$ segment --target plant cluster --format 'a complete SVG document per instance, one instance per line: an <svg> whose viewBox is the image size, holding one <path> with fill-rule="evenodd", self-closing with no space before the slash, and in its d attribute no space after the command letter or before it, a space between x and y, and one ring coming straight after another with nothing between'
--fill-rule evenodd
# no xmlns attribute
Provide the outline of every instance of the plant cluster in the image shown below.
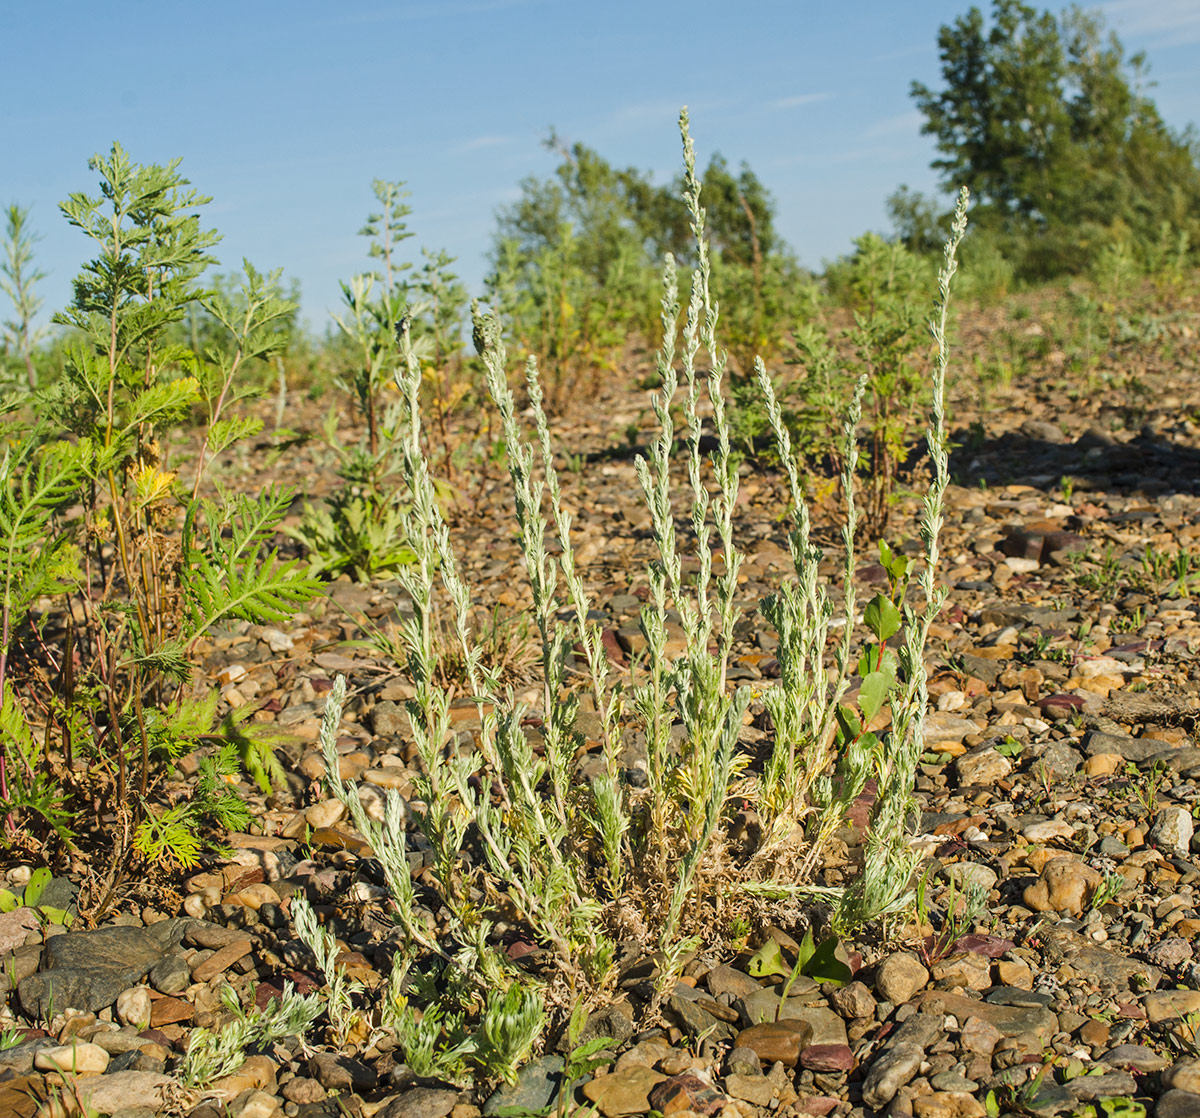
<svg viewBox="0 0 1200 1118"><path fill-rule="evenodd" d="M854 488L860 384L844 427L847 511L845 584L838 609L844 625L827 666L836 606L816 574L819 561L787 427L763 363L756 369L792 497L794 577L761 607L778 631L781 680L763 696L775 743L761 761L738 745L752 694L727 684L726 671L740 610L734 517L738 488L723 386L727 364L720 346L705 214L686 113L681 118L685 165L684 198L695 242L695 266L684 310L672 257L664 265L655 436L637 466L657 549L641 624L648 655L628 687L617 687L571 543L571 515L564 509L536 359L524 369L532 436L522 431L508 374L501 319L477 307L473 333L499 415L541 650L543 693L537 735L472 638L469 588L461 576L422 443L421 371L405 318L397 326L405 538L413 560L397 572L413 607L399 634L414 692L406 707L421 766L409 807L393 792L378 821L339 774L335 747L345 682L334 681L321 734L328 786L381 862L421 1018L396 1017L408 1056L445 1072L468 1060L490 1074L509 1075L543 1029L568 1006L594 1006L612 989L619 973L618 943L632 940L653 957L656 996L667 992L705 930L742 927L761 906L815 895L833 901L836 927L853 927L906 908L916 859L906 842L926 698L922 648L945 594L936 581L942 496L948 477L942 398L947 364L946 311L957 247L966 225L963 192L939 281L929 450L934 466L922 517L921 607L903 601L910 561L885 550L893 587L867 605L869 644L855 656ZM821 854L870 777L878 789L860 875L846 890L820 883ZM440 681L435 636L445 624L459 644L465 689L475 703L480 729L474 744L455 743L450 727L452 688ZM576 774L578 691L566 676L566 654L572 645L599 720L601 764L588 782ZM730 842L734 798L754 804L762 835L747 853ZM515 963L501 945L502 927L540 947L530 962ZM301 915L302 933L330 974L331 940ZM330 979L344 995L330 1013L336 1029L351 1028L354 991ZM630 718L645 742L645 755L631 769L623 735ZM809 944L796 967L825 969L830 944ZM667 618L673 609L685 633L683 652L667 653ZM415 880L408 857L416 842L429 867ZM717 448L705 458L702 401ZM697 574L683 577L684 549L693 553ZM848 691L857 664L857 698ZM434 910L447 926L432 931ZM684 463L672 462L678 440Z"/></svg>
<svg viewBox="0 0 1200 1118"><path fill-rule="evenodd" d="M239 620L266 624L286 617L316 592L317 583L277 555L271 541L291 497L272 487L253 497L224 492L217 473L222 454L262 426L238 407L247 394L246 370L276 352L283 339L275 327L295 309L278 291L278 274L264 275L247 262L236 298L199 286L218 234L204 228L196 211L209 200L189 188L177 165L138 165L117 145L89 165L100 176L100 195L74 194L60 206L65 217L91 240L96 254L76 279L72 305L55 319L72 330L60 379L40 397L36 419L10 421L0 473L0 806L4 840L71 845L87 820L113 845L107 876L91 889L85 902L102 910L136 859L196 864L208 825L245 826L248 809L224 780L244 764L263 782L278 774L270 741L254 723L219 728L216 694L192 690L198 644L217 629ZM200 779L191 797L164 804L159 794L171 761L213 739L226 743L202 762ZM170 337L194 303L225 331L225 345L196 352ZM185 484L173 454L192 474Z"/></svg>

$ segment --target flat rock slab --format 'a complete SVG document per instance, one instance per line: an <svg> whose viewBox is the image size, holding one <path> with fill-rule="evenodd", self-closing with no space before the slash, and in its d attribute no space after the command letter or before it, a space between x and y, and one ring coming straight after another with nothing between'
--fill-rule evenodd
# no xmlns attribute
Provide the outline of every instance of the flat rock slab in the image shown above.
<svg viewBox="0 0 1200 1118"><path fill-rule="evenodd" d="M920 1008L922 1012L948 1014L963 1022L974 1016L990 1024L1006 1037L1036 1037L1048 1040L1058 1029L1058 1018L1050 1009L1001 1005L939 991L931 991L922 997Z"/></svg>
<svg viewBox="0 0 1200 1118"><path fill-rule="evenodd" d="M64 934L49 939L42 956L42 970L20 981L18 992L23 1010L37 1020L71 1007L86 1012L94 1012L111 1005L123 990L140 982L154 966L179 944L189 920L166 920L145 928L118 926Z"/></svg>

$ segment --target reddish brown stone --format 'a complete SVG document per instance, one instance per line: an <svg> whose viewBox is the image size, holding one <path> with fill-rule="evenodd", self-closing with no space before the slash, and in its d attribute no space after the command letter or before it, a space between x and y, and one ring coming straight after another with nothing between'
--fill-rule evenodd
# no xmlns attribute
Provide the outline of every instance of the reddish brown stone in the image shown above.
<svg viewBox="0 0 1200 1118"><path fill-rule="evenodd" d="M830 1044L808 1045L800 1052L799 1063L803 1068L817 1072L850 1072L855 1066L855 1058L851 1049L846 1045Z"/></svg>
<svg viewBox="0 0 1200 1118"><path fill-rule="evenodd" d="M656 1085L648 1095L651 1106L665 1117L683 1111L691 1111L705 1115L718 1114L729 1100L727 1096L693 1073L682 1073Z"/></svg>
<svg viewBox="0 0 1200 1118"><path fill-rule="evenodd" d="M195 982L206 982L220 974L236 962L251 952L252 945L248 937L234 941L221 948L194 968L191 975Z"/></svg>
<svg viewBox="0 0 1200 1118"><path fill-rule="evenodd" d="M194 1006L189 1002L183 999L165 997L153 1000L151 1012L151 1025L156 1028L166 1025L176 1024L182 1022L190 1022L194 1012Z"/></svg>

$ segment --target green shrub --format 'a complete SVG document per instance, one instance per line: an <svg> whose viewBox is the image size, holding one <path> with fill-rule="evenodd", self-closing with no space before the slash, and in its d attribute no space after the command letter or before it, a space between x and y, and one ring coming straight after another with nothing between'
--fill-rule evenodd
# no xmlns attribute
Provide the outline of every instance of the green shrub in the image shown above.
<svg viewBox="0 0 1200 1118"><path fill-rule="evenodd" d="M236 298L198 286L218 235L202 227L196 210L208 200L188 189L177 165L137 165L116 145L89 164L102 180L100 197L75 193L60 207L68 220L91 239L96 255L75 279L73 304L55 320L72 328L61 379L46 392L39 422L12 431L0 479L0 575L4 586L0 632L0 707L6 730L0 767L0 808L10 824L29 823L34 837L71 841L71 828L106 820L91 836L113 844L107 877L83 902L102 910L131 864L140 858L196 864L204 825L246 825L247 811L224 781L241 759L262 777L272 771L270 746L250 723L239 727L231 744L207 760L194 796L167 808L155 796L172 760L219 732L215 698L191 695L196 645L218 626L238 620L266 623L284 618L314 594L317 585L275 554L271 541L291 497L271 488L255 496L204 496L206 477L232 444L257 432L262 423L237 411L248 369L277 351L284 338L276 328L295 308L278 293L278 274L264 276L247 263ZM228 343L197 354L169 338L195 302L227 331ZM190 486L184 486L170 460L184 441L195 446ZM35 693L49 678L48 714L35 718ZM48 613L51 595L66 608ZM40 639L24 640L35 626Z"/></svg>

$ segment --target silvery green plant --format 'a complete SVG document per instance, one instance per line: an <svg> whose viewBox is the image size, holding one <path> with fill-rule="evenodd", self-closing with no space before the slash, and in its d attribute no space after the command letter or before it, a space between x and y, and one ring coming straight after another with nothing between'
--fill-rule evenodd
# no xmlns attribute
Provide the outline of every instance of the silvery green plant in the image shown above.
<svg viewBox="0 0 1200 1118"><path fill-rule="evenodd" d="M338 947L333 933L318 923L316 914L304 896L298 895L292 899L290 910L298 936L311 951L325 979L324 997L330 1022L339 1045L346 1043L355 1027L363 1018L354 1005L354 997L363 993L363 984L348 978L345 967L337 962Z"/></svg>
<svg viewBox="0 0 1200 1118"><path fill-rule="evenodd" d="M244 1010L233 987L226 985L221 989L221 1002L232 1018L216 1031L201 1027L192 1031L180 1070L180 1078L186 1087L202 1088L220 1077L234 1073L243 1063L249 1049L263 1047L292 1036L303 1038L324 1007L320 993L297 995L291 982L285 982L280 999L271 998L263 1009Z"/></svg>
<svg viewBox="0 0 1200 1118"><path fill-rule="evenodd" d="M737 740L752 698L748 688L730 689L726 672L739 613L734 515L739 488L723 394L725 356L718 343L719 308L711 297L704 216L686 112L681 116L687 207L698 248L683 322L675 262L664 264L663 341L656 360L662 387L652 400L660 430L637 467L657 549L641 623L647 650L627 691L647 739L645 788L626 780L620 755L621 703L575 559L535 362L527 363L524 377L535 436L528 440L521 429L497 316L476 309L473 332L503 429L518 529L542 651L541 751L534 750L521 707L487 668L471 633L471 592L460 573L422 446L419 366L403 318L398 325L406 541L414 560L398 574L413 607L399 634L414 692L406 707L418 758L415 795L408 804L389 792L382 821L373 821L338 772L336 734L345 683L334 683L321 736L329 785L383 865L408 957L433 956L441 973L477 990L473 1005L439 1008L445 1022L461 1009L482 1015L469 1061L494 1074L507 1075L545 1022L542 993L495 945L497 920L522 928L550 954L571 1000L598 1001L612 982L615 940L633 934L659 961L659 989L667 988L715 911L744 912L745 901L809 893L832 899L843 928L893 911L906 895L911 862L906 836L925 696L922 654L929 625L944 600L934 575L947 469L943 410L946 310L955 252L965 218L964 194L943 273L934 332L940 346L929 439L935 473L922 520L924 608L903 606L909 561L888 551L891 588L866 606L859 631L854 588L856 433L864 388L860 382L843 428L842 482L847 501L840 633L829 670L824 653L835 628L833 599L820 579L807 506L779 406L761 362L757 374L785 466L795 522L789 539L797 576L762 606L780 634L781 683L763 697L775 729L775 746L762 774L753 774ZM830 838L871 775L880 788L861 882L848 890L821 889L809 880ZM603 770L588 783L574 773L577 707L564 662L571 643L600 717ZM453 739L450 718L451 691L440 680L434 636L441 616L458 646L466 688L479 716L479 731L469 743ZM747 864L735 868L724 838L728 802L734 794L755 801L764 819L764 839ZM400 1016L396 1027L429 1067L437 1060L429 1029ZM680 504L693 542L695 576L686 579L677 523ZM866 729L890 701L893 730L881 736ZM444 922L436 934L421 897L428 888ZM418 857L427 864L419 895L409 863ZM410 821L424 839L419 856L405 837ZM683 469L673 468L677 428L685 445ZM678 615L682 639L672 647L667 626ZM706 422L711 424L715 451L701 452ZM846 701L852 672L858 676L854 705ZM899 654L887 646L904 622Z"/></svg>

